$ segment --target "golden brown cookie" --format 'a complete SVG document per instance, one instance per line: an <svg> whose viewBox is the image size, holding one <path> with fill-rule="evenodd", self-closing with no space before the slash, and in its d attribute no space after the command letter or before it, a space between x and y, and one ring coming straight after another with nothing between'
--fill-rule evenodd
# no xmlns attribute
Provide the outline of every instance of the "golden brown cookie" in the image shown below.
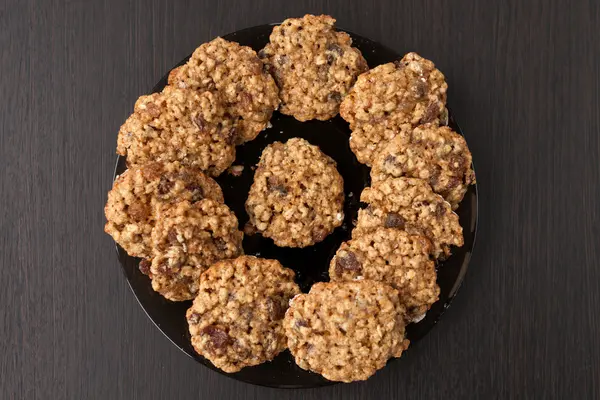
<svg viewBox="0 0 600 400"><path fill-rule="evenodd" d="M368 69L367 63L358 49L352 47L352 41L349 35L343 32L336 32L334 28L335 19L327 15L307 15L302 18L287 18L281 25L274 27L269 44L258 54L269 67L280 89L280 95L282 102L280 110L283 114L290 115L302 122L313 119L326 120L338 115L340 103L356 80L357 76Z"/></svg>
<svg viewBox="0 0 600 400"><path fill-rule="evenodd" d="M437 123L447 118L445 109L447 85L444 76L432 62L414 53L408 53L401 60L379 66L359 76L355 84L340 106L340 115L349 122L352 133L350 140L350 146L360 162L370 166L378 152L382 150L388 142L402 131L423 123Z"/></svg>
<svg viewBox="0 0 600 400"><path fill-rule="evenodd" d="M217 367L228 373L236 372L247 366L257 365L272 359L287 347L282 321L290 299L301 292L294 282L294 272L281 266L278 261L258 258L250 256L242 256L236 259L218 262L202 274L198 294L192 306L187 312L187 319L191 336L192 344L197 352L208 359Z"/></svg>
<svg viewBox="0 0 600 400"><path fill-rule="evenodd" d="M294 138L285 143L276 142L266 147L258 164L246 204L246 209L250 218L250 224L261 234L272 239L276 245L284 247L306 247L322 241L337 227L342 224L344 216L343 212L344 194L343 179L337 170L335 161L321 152L319 148L300 138Z"/></svg>
<svg viewBox="0 0 600 400"><path fill-rule="evenodd" d="M159 207L157 214L157 221L152 231L153 257L149 272L153 289L168 299L174 301L192 300L198 292L200 275L210 266L218 261L237 257L243 253L242 244L243 233L238 230L238 221L234 213L224 204L208 199L193 203L186 201Z"/></svg>
<svg viewBox="0 0 600 400"><path fill-rule="evenodd" d="M349 241L342 244L331 261L330 265L329 274L331 281L345 281L359 279L375 280L386 283L398 290L400 301L407 311L407 322L422 316L438 300L439 288L436 282L437 276L434 262L431 258L432 244L426 237L419 235L411 235L401 230L382 227L370 232L365 233Z"/></svg>
<svg viewBox="0 0 600 400"><path fill-rule="evenodd" d="M112 188L108 195L108 200L105 207L105 213L107 220L105 230L129 255L139 257L150 257L152 249L151 237L151 231L155 223L155 213L156 207L162 204L170 204L184 200L194 202L207 198L223 203L223 195L221 189L215 181L206 175L198 168L184 166L177 162L168 163L152 162L139 167L135 167L126 171L116 178Z"/></svg>
<svg viewBox="0 0 600 400"><path fill-rule="evenodd" d="M225 102L224 108L225 112L237 121L237 129L235 137L236 145L254 139L260 132L266 128L274 110L278 108L279 104L278 89L273 79L253 49L221 38L217 38L204 44L196 49L187 63L173 70L169 76L169 84L181 88L190 88L201 91L217 91Z"/></svg>
<svg viewBox="0 0 600 400"><path fill-rule="evenodd" d="M134 112L120 128L118 138L117 153L127 157L127 163L129 167L142 165L152 161L177 161L199 168L212 176L218 176L231 165L235 158L234 142L236 129L235 121L226 115L224 106L219 96L210 92L200 92L190 89L181 89L168 86L162 92L140 97L135 105Z"/></svg>
<svg viewBox="0 0 600 400"><path fill-rule="evenodd" d="M384 366L390 358L399 357L408 346L409 341L405 339L405 311L399 300L397 291L382 282L363 280L362 281L315 283L308 294L301 294L292 300L285 316L284 325L290 351L301 368L318 373L333 381L349 382L367 379Z"/></svg>
<svg viewBox="0 0 600 400"><path fill-rule="evenodd" d="M434 193L429 185L423 180L412 178L388 178L381 181L374 182L371 187L365 188L361 195L361 201L370 205L365 209L359 210L357 224L352 233L352 238L357 238L366 231L374 230L380 227L393 228L404 230L409 233L422 235L427 237L432 241L434 248L434 255L439 258L444 258L450 255L450 249L452 245L460 247L464 244L462 228L459 223L458 215L453 212L449 204L439 195Z"/></svg>
<svg viewBox="0 0 600 400"><path fill-rule="evenodd" d="M440 126L433 124L426 124L417 127L403 134L396 136L376 157L371 170L371 177L373 182L382 180L388 177L406 177L423 179L430 184L435 193L442 195L451 205L453 209L457 208L469 186L475 182L475 175L471 168L472 157L464 138L446 126Z"/></svg>

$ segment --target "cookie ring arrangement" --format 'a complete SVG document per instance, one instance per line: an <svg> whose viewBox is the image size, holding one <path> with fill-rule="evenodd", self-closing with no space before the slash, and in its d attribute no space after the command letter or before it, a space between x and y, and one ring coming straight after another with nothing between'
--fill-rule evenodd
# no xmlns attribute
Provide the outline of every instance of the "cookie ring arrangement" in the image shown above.
<svg viewBox="0 0 600 400"><path fill-rule="evenodd" d="M469 257L459 253L473 244L475 226L467 226L464 240L461 223L475 221L471 212L476 199L471 156L464 141L445 108L447 84L432 63L412 52L392 63L373 61L354 34L356 49L347 33L334 30L331 16L307 16L284 21L281 25L258 27L267 39L248 47L235 43L236 33L200 46L186 63L171 71L165 89L137 101L134 113L119 131L119 153L127 158L127 168L115 181L106 209L107 230L121 247L120 259L130 267L137 256L140 270L125 270L137 298L162 331L189 355L196 351L201 362L249 382L282 387L318 386L336 381L364 380L400 354L423 333L419 331L435 311L436 320L455 293L462 275L447 288L445 265L454 263L458 252L463 272ZM264 374L271 364L277 369L277 381L247 378L253 371ZM149 298L172 311L172 316L159 316L143 303ZM335 147L343 140L352 159L337 156ZM172 339L186 332L186 343ZM318 265L304 254L317 254ZM339 108L346 122L335 116ZM380 80L393 90L382 90ZM432 306L424 322L418 322Z"/></svg>

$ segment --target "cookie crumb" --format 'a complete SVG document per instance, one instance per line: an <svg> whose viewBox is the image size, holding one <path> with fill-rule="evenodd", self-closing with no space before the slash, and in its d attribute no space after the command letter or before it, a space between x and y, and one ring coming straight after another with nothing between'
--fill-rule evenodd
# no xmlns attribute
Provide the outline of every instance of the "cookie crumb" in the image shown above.
<svg viewBox="0 0 600 400"><path fill-rule="evenodd" d="M427 313L424 313L420 315L413 318L411 322L414 323L418 323L423 320L426 316Z"/></svg>
<svg viewBox="0 0 600 400"><path fill-rule="evenodd" d="M244 168L244 166L242 165L233 165L228 169L228 173L233 176L238 177L242 175Z"/></svg>

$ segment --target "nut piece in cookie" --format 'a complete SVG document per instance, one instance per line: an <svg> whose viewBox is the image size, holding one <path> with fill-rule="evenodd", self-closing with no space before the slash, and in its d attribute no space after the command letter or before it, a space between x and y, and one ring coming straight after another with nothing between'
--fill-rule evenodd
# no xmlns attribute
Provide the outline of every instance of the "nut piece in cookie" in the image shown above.
<svg viewBox="0 0 600 400"><path fill-rule="evenodd" d="M300 138L294 138L285 143L276 142L268 146L262 153L246 203L246 209L250 218L250 225L263 236L271 238L278 247L306 247L322 241L337 227L343 223L344 186L342 177L337 170L335 161L321 152L319 148Z"/></svg>
<svg viewBox="0 0 600 400"><path fill-rule="evenodd" d="M234 258L243 254L242 243L243 233L238 230L238 220L232 211L224 204L209 199L205 199L192 204L188 201L158 208L156 224L152 231L153 257L149 274L152 280L152 288L168 299L174 301L192 300L198 292L200 275L211 265L220 260Z"/></svg>
<svg viewBox="0 0 600 400"><path fill-rule="evenodd" d="M358 238L365 232L374 230L381 227L401 229L411 234L423 235L430 239L433 245L433 255L438 258L445 258L450 255L450 246L454 245L459 247L464 244L463 231L459 223L458 215L452 211L450 204L439 195L433 192L430 186L424 180L413 178L387 178L380 181L374 182L371 187L365 188L361 195L361 201L370 205L365 209L359 210L357 224L352 233L353 239Z"/></svg>
<svg viewBox="0 0 600 400"><path fill-rule="evenodd" d="M282 321L290 299L301 292L294 282L294 272L281 266L278 261L258 258L251 256L242 256L236 259L217 262L201 275L198 294L186 315L193 347L201 355L207 358L217 367L228 373L236 372L247 366L257 365L272 359L287 347Z"/></svg>
<svg viewBox="0 0 600 400"><path fill-rule="evenodd" d="M105 232L111 235L114 239L129 255L139 257L150 257L152 249L151 232L155 222L155 211L158 206L164 204L169 204L184 200L195 202L207 198L223 203L223 195L220 187L214 180L203 173L200 169L182 165L177 162L168 163L152 162L139 167L135 167L127 170L116 179L111 190L108 194L108 198L105 208L106 223Z"/></svg>
<svg viewBox="0 0 600 400"><path fill-rule="evenodd" d="M203 44L196 49L187 63L173 70L169 75L169 84L181 88L189 88L201 91L217 91L225 101L225 112L237 121L237 129L235 137L236 145L254 139L260 132L266 128L274 110L278 108L279 104L278 89L273 79L253 49L220 38L216 38L210 42Z"/></svg>
<svg viewBox="0 0 600 400"><path fill-rule="evenodd" d="M219 95L209 92L200 92L190 89L181 89L168 86L162 92L140 97L134 106L134 112L121 127L118 136L117 153L127 157L127 163L129 167L140 165L153 161L177 161L199 168L212 176L218 176L231 165L235 158L234 141L237 127L234 120L225 113L223 104Z"/></svg>
<svg viewBox="0 0 600 400"><path fill-rule="evenodd" d="M274 27L269 43L259 54L263 61L267 64L279 87L282 103L280 111L284 114L292 116L301 122L313 119L327 120L338 114L340 103L356 80L357 76L368 69L367 63L358 49L352 47L352 41L349 35L343 32L336 32L334 28L335 19L326 15L317 16L307 15L302 18L287 18L281 25Z"/></svg>
<svg viewBox="0 0 600 400"><path fill-rule="evenodd" d="M444 76L432 62L414 53L408 53L401 60L379 66L359 76L355 84L340 106L340 115L349 122L352 133L350 140L350 146L360 162L370 166L378 152L382 150L388 142L402 131L421 124L430 123L438 124L445 111L447 85Z"/></svg>
<svg viewBox="0 0 600 400"><path fill-rule="evenodd" d="M411 235L401 230L382 227L370 232L365 233L341 245L330 264L329 274L331 281L346 281L363 278L369 280L374 280L386 283L398 290L400 301L407 311L407 321L411 321L427 312L431 305L438 300L439 288L436 282L437 277L434 261L431 260L432 244L426 237L418 235Z"/></svg>
<svg viewBox="0 0 600 400"><path fill-rule="evenodd" d="M475 183L475 175L471 168L472 157L464 138L446 126L440 126L433 124L426 124L417 127L405 134L396 136L376 157L371 171L372 182L382 180L388 177L405 177L422 179L430 184L434 192L443 196L451 205L453 209L457 208L467 190L468 186Z"/></svg>
<svg viewBox="0 0 600 400"><path fill-rule="evenodd" d="M327 379L334 381L349 382L367 379L384 366L390 358L399 357L408 346L408 342L405 338L405 311L398 297L397 291L390 286L381 282L366 280L359 281L318 283L313 285L308 294L301 294L292 300L285 316L284 325L290 351L301 368L321 374Z"/></svg>

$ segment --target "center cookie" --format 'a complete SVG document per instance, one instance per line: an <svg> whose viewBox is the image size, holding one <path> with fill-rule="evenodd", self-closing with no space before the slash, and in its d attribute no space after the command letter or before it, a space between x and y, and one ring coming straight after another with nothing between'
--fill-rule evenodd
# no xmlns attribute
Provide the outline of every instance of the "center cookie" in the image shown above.
<svg viewBox="0 0 600 400"><path fill-rule="evenodd" d="M343 223L344 186L342 177L337 170L335 161L321 152L319 148L300 138L294 138L285 143L276 142L265 148L258 164L246 204L251 226L264 236L272 239L278 247L306 247L322 241L337 227Z"/></svg>

